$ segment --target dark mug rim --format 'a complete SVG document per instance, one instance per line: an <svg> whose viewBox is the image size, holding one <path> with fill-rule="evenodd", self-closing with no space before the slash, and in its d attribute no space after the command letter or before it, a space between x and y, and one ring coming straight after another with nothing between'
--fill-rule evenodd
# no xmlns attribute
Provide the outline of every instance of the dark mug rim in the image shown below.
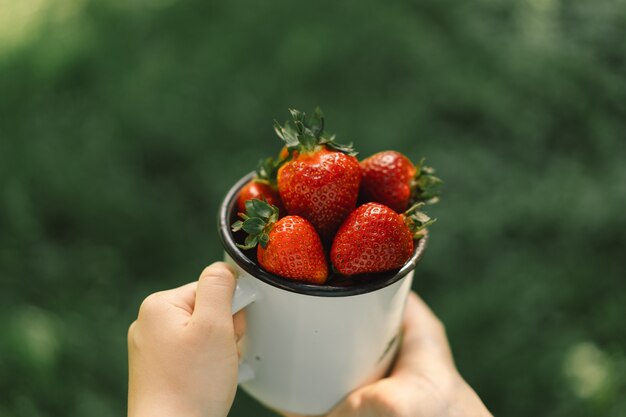
<svg viewBox="0 0 626 417"><path fill-rule="evenodd" d="M243 177L231 187L220 206L218 214L218 234L226 252L240 267L252 276L268 284L283 290L305 295L325 297L339 297L359 295L375 291L391 285L404 277L416 267L423 255L428 239L428 232L418 241L413 254L404 266L398 270L390 273L380 273L376 278L361 285L345 286L319 285L307 284L277 276L264 270L252 260L237 246L231 228L231 219L240 189L254 177L254 171Z"/></svg>

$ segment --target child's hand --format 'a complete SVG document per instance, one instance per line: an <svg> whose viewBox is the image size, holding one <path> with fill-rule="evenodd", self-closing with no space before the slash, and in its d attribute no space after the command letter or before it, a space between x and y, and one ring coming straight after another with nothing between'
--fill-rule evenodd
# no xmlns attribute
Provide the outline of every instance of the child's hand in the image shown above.
<svg viewBox="0 0 626 417"><path fill-rule="evenodd" d="M231 315L231 302L235 284L233 271L226 263L213 263L203 271L198 282L194 282L175 289L152 294L142 303L137 320L130 326L128 337L129 361L129 392L128 417L169 417L174 416L197 417L222 417L227 415L236 393L238 354L236 343L244 331L243 314Z"/></svg>
<svg viewBox="0 0 626 417"><path fill-rule="evenodd" d="M412 292L408 298L404 322L404 337L397 361L390 376L354 391L326 417L491 417L490 413L473 390L463 379L456 369L443 326L439 320L425 303ZM298 417L292 414L283 414L287 417Z"/></svg>
<svg viewBox="0 0 626 417"><path fill-rule="evenodd" d="M244 317L239 313L233 318L230 312L235 281L232 270L225 263L215 263L204 270L198 283L191 283L177 289L156 293L148 297L141 306L138 319L129 328L129 417L225 417L228 413L236 391L238 354L236 343L244 331ZM491 416L476 394L463 380L456 369L441 323L421 299L411 293L408 301L404 324L404 338L398 360L389 377L359 389L348 396L328 417L387 416L399 417L410 416Z"/></svg>

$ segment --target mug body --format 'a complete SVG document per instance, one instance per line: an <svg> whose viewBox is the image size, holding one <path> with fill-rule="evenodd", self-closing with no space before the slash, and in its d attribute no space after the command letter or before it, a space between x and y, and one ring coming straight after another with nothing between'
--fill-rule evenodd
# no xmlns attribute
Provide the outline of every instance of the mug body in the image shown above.
<svg viewBox="0 0 626 417"><path fill-rule="evenodd" d="M254 250L244 252L236 246L237 238L231 231L231 225L236 219L236 200L240 189L252 179L254 173L250 173L235 184L226 195L218 214L218 232L226 253L226 260L238 270L238 282L233 301L234 311L246 306L246 333L241 342L242 361L239 374L240 384L249 394L270 408L299 414L316 415L327 413L352 390L381 378L388 371L400 343L400 334L405 304L414 276L414 271L424 252L428 235L417 241L413 255L401 269L374 276L357 278L353 285L310 285L276 276L260 268L254 257Z"/></svg>
<svg viewBox="0 0 626 417"><path fill-rule="evenodd" d="M387 372L398 347L404 307L413 277L412 271L396 282L379 290L356 295L333 297L305 295L275 287L256 278L237 266L240 280L246 281L256 293L255 301L246 307L247 330L242 341L242 359L252 371L252 379L241 384L242 388L268 407L298 414L317 415L327 413L350 392L363 385L381 378Z"/></svg>

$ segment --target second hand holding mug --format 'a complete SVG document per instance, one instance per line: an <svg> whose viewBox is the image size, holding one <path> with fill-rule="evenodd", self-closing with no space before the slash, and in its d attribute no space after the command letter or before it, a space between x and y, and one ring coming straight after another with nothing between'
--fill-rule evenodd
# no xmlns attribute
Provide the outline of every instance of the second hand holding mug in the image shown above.
<svg viewBox="0 0 626 417"><path fill-rule="evenodd" d="M231 188L220 208L218 222L219 232L226 254L225 259L238 270L238 281L233 300L233 314L246 307L247 330L241 342L241 362L239 370L239 381L242 388L255 398L270 408L298 414L319 415L327 413L354 389L379 379L387 372L398 348L404 309L413 278L414 270L423 254L427 240L427 235L418 241L411 259L398 271L377 275L375 279L347 286L312 285L282 278L264 271L238 247L230 227L236 215L236 200L240 189L251 179L253 174L249 174Z"/></svg>

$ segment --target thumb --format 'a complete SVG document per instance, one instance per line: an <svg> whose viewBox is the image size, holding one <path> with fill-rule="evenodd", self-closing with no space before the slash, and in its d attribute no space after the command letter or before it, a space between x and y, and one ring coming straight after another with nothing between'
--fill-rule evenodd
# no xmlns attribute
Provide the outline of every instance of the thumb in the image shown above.
<svg viewBox="0 0 626 417"><path fill-rule="evenodd" d="M201 274L197 285L193 318L200 322L205 322L224 319L232 317L231 312L232 298L235 286L235 274L233 268L224 262L216 262L205 268Z"/></svg>
<svg viewBox="0 0 626 417"><path fill-rule="evenodd" d="M405 313L404 326L404 334L397 361L392 372L392 376L403 374L421 375L428 373L439 376L447 374L442 370L455 370L454 362L443 324L422 299L413 292L408 297Z"/></svg>

